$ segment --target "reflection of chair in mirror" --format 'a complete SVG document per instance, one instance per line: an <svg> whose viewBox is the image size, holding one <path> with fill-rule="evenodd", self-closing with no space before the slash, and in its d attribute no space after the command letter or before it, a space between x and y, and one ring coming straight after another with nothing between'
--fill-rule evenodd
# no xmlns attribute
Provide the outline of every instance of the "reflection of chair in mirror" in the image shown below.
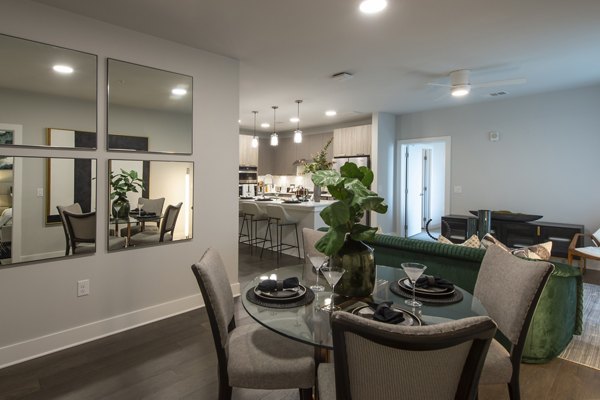
<svg viewBox="0 0 600 400"><path fill-rule="evenodd" d="M71 248L71 240L69 236L69 232L66 221L64 215L65 211L77 214L81 214L82 212L81 206L77 203L66 206L56 206L60 217L64 232L66 242L66 246L65 255L69 255Z"/></svg>
<svg viewBox="0 0 600 400"><path fill-rule="evenodd" d="M488 316L472 317L429 326L410 326L387 324L342 311L333 313L331 323L334 350L334 363L321 363L318 368L318 388L320 400L347 399L359 400L364 399L473 399L477 397L478 383L488 348L496 330L496 324Z"/></svg>
<svg viewBox="0 0 600 400"><path fill-rule="evenodd" d="M571 266L574 257L580 257L579 265L582 272L585 274L587 259L600 261L600 229L599 229L591 234L592 246L582 247L576 247L582 237L588 236L581 233L575 234L569 246L568 253L568 262Z"/></svg>
<svg viewBox="0 0 600 400"><path fill-rule="evenodd" d="M139 197L137 205L142 205L142 209L145 215L150 215L154 214L158 216L162 215L163 205L164 207L165 198L150 199ZM156 221L156 226L152 226L148 223L137 224L130 227L130 236L138 233L143 230L147 230L155 232L158 232L160 227L160 221ZM126 237L127 236L127 227L120 229L121 237Z"/></svg>
<svg viewBox="0 0 600 400"><path fill-rule="evenodd" d="M161 222L159 232L148 231L144 230L130 237L130 245L143 245L154 244L173 240L173 236L178 216L182 206L181 202L176 205L168 205Z"/></svg>
<svg viewBox="0 0 600 400"><path fill-rule="evenodd" d="M64 210L63 211L63 216L66 222L71 248L72 254L78 254L91 253L95 252L96 232L96 212L82 213L74 213Z"/></svg>

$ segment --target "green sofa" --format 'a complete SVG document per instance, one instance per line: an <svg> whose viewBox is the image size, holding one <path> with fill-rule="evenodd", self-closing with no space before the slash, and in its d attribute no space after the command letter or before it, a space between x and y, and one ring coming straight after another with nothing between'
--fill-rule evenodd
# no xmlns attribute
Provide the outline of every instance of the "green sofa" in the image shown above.
<svg viewBox="0 0 600 400"><path fill-rule="evenodd" d="M583 311L583 288L580 270L563 263L552 262L556 267L543 291L530 327L522 360L528 363L543 363L549 361L562 352L574 335L581 335ZM375 263L400 268L400 263L408 261L420 262L427 265L429 274L442 276L472 293L474 288L480 266L485 250L433 242L409 239L388 235L377 234L373 241L366 242L375 249Z"/></svg>

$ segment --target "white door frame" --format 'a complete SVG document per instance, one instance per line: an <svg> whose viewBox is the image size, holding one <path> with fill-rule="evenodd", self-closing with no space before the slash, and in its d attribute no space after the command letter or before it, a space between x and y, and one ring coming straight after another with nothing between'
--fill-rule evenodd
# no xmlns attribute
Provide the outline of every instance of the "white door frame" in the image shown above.
<svg viewBox="0 0 600 400"><path fill-rule="evenodd" d="M451 207L450 201L451 197L451 136L441 136L439 137L430 137L415 139L406 139L397 141L396 152L396 160L403 160L402 147L403 145L414 144L422 144L426 145L435 142L443 142L445 145L445 163L444 214L449 214ZM398 200L396 203L396 212L398 216L397 223L397 230L402 236L404 233L404 217L403 212L404 200L403 196L398 196ZM399 162L396 172L396 188L402 188L402 178L404 175L404 166L402 162Z"/></svg>

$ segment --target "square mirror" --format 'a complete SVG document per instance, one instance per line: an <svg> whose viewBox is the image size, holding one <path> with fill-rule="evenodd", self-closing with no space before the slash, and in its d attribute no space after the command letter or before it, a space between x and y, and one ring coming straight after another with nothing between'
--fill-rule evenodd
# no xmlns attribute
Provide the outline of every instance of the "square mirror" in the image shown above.
<svg viewBox="0 0 600 400"><path fill-rule="evenodd" d="M20 145L94 149L97 145L96 129L97 103L97 56L83 52L0 34L0 49L2 49L2 63L0 63L0 146L11 146ZM87 132L90 136L83 141L49 141L49 129Z"/></svg>
<svg viewBox="0 0 600 400"><path fill-rule="evenodd" d="M108 136L107 145L109 150L181 154L192 154L192 109L193 77L185 75L108 58L108 105L107 124Z"/></svg>
<svg viewBox="0 0 600 400"><path fill-rule="evenodd" d="M109 190L109 209L108 233L109 251L138 248L169 243L192 238L193 204L193 162L126 160L109 160L110 185ZM123 245L113 245L113 243L123 243Z"/></svg>
<svg viewBox="0 0 600 400"><path fill-rule="evenodd" d="M96 160L87 158L68 158L18 157L0 155L0 265L5 266L19 263L94 253L96 240ZM59 210L65 211L60 215Z"/></svg>

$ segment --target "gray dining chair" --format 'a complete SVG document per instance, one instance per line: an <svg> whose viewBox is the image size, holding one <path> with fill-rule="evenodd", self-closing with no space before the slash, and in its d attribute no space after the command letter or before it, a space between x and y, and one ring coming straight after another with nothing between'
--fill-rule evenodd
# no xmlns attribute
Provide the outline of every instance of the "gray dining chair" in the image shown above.
<svg viewBox="0 0 600 400"><path fill-rule="evenodd" d="M139 197L137 205L142 204L142 208L144 212L149 213L153 213L158 216L162 215L165 198L147 199L149 198ZM152 225L152 223L148 223L144 224L144 230L152 231L155 232L159 231L160 225L160 221L157 221L155 226ZM142 231L140 222L130 227L130 231L129 235L133 235L138 233ZM126 237L128 232L127 231L127 227L121 229L121 236Z"/></svg>
<svg viewBox="0 0 600 400"><path fill-rule="evenodd" d="M82 213L82 209L79 203L75 203L70 205L64 206L59 205L57 208L62 225L64 231L65 239L66 243L65 256L69 255L71 248L71 240L69 236L69 232L66 221L62 212L67 211L73 213L80 214Z"/></svg>
<svg viewBox="0 0 600 400"><path fill-rule="evenodd" d="M402 398L415 400L476 399L478 382L488 348L496 330L496 324L487 316L473 317L426 326L406 326L383 323L341 311L332 313L331 322L335 362L320 364L318 370L318 391L320 400L351 400L393 399Z"/></svg>
<svg viewBox="0 0 600 400"><path fill-rule="evenodd" d="M64 210L63 210L62 214L66 222L72 254L76 254L91 253L95 252L96 236L96 213L95 211L87 213L74 213Z"/></svg>
<svg viewBox="0 0 600 400"><path fill-rule="evenodd" d="M191 267L196 278L206 306L218 359L219 400L230 400L232 395L232 387L259 389L285 389L298 388L301 400L312 399L312 390L315 380L315 365L313 348L287 338L255 323L236 327L234 312L234 298L223 261L216 250L209 248L198 262Z"/></svg>
<svg viewBox="0 0 600 400"><path fill-rule="evenodd" d="M495 244L487 248L486 253L482 261L474 290L474 296L479 299L487 311L489 316L497 323L499 331L503 334L510 343L508 351L498 340L493 340L483 368L480 384L507 384L511 400L520 399L520 387L519 383L520 365L528 330L536 307L546 283L554 268L552 264L547 262L522 259L507 252Z"/></svg>
<svg viewBox="0 0 600 400"><path fill-rule="evenodd" d="M167 241L172 241L178 216L182 206L181 202L176 205L168 205L161 222L160 228L158 232L152 231L143 231L131 236L129 244L132 245L145 245L161 243Z"/></svg>

